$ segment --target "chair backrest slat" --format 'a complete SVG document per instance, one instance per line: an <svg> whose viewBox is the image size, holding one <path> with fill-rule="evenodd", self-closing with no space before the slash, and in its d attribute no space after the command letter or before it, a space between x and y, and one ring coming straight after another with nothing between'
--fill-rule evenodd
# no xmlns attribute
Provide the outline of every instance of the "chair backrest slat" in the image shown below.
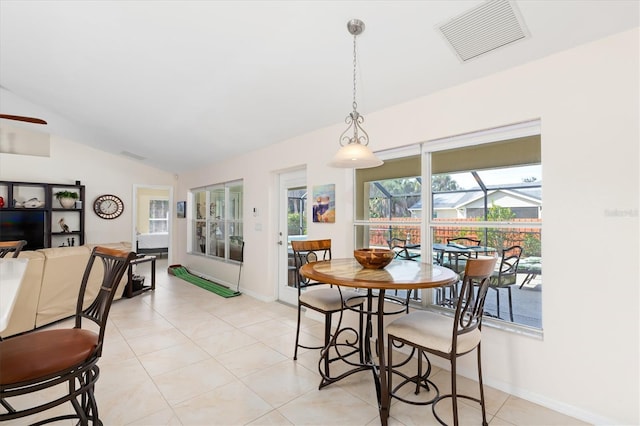
<svg viewBox="0 0 640 426"><path fill-rule="evenodd" d="M479 246L481 245L481 241L479 240L467 237L456 237L458 238L447 239L447 244L454 243L458 244L459 243L466 246Z"/></svg>
<svg viewBox="0 0 640 426"><path fill-rule="evenodd" d="M453 333L454 345L457 340L457 336L463 334L470 332L481 326L484 304L491 276L497 262L497 258L491 257L480 256L476 258L469 259L466 264L465 272L459 297L456 305L455 320Z"/></svg>
<svg viewBox="0 0 640 426"><path fill-rule="evenodd" d="M82 319L90 320L97 324L100 328L99 335L99 346L97 349L97 355L100 356L101 346L104 336L106 324L109 312L117 287L121 280L131 261L136 257L136 253L98 246L93 249L83 276L81 284L76 308L75 323L75 328L82 328ZM96 297L89 306L83 309L85 294L89 278L96 263L96 259L100 259L103 266L103 272L102 282L98 293Z"/></svg>
<svg viewBox="0 0 640 426"><path fill-rule="evenodd" d="M327 260L331 260L331 239L324 239L321 240L291 241L296 272L295 276L296 280L296 285L300 291L300 289L308 286L317 285L323 283L316 282L302 276L299 271L302 266L308 263Z"/></svg>
<svg viewBox="0 0 640 426"><path fill-rule="evenodd" d="M13 252L12 258L17 258L23 247L27 244L27 240L18 240L16 241L0 241L0 258L6 257L5 256L10 253Z"/></svg>
<svg viewBox="0 0 640 426"><path fill-rule="evenodd" d="M503 249L502 254L502 258L499 271L499 277L514 276L517 272L518 266L523 250L521 246L516 245Z"/></svg>

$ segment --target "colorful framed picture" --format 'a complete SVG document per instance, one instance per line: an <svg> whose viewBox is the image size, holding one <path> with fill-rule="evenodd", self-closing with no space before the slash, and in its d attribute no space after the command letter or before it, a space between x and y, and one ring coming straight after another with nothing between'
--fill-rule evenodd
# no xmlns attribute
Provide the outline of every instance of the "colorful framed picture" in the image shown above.
<svg viewBox="0 0 640 426"><path fill-rule="evenodd" d="M177 217L180 218L185 218L186 216L186 201L180 201L178 202L177 203Z"/></svg>
<svg viewBox="0 0 640 426"><path fill-rule="evenodd" d="M322 223L335 223L335 184L326 184L326 185L313 186L313 222Z"/></svg>

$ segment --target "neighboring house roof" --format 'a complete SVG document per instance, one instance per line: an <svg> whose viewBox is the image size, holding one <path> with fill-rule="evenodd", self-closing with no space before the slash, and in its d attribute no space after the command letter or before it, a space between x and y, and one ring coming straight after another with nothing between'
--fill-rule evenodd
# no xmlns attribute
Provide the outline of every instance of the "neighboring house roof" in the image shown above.
<svg viewBox="0 0 640 426"><path fill-rule="evenodd" d="M479 190L471 190L473 191L439 193L434 194L434 209L461 209L484 197L483 191ZM488 195L495 195L499 193L507 194L513 197L519 198L533 205L541 205L542 190L540 187L524 188L520 186L516 188L509 188L509 184L497 189L488 188ZM409 208L410 211L418 210L422 210L422 201L420 200Z"/></svg>

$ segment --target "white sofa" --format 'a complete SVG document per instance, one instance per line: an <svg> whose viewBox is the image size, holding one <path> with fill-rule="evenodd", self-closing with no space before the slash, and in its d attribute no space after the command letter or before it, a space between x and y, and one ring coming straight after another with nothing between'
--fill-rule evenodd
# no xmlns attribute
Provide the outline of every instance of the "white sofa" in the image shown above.
<svg viewBox="0 0 640 426"><path fill-rule="evenodd" d="M98 244L70 247L49 248L32 251L22 251L18 257L29 260L17 297L15 305L7 326L0 336L4 338L40 327L71 316L75 313L80 284L92 249L97 245L131 251L131 244L127 242ZM97 294L102 278L102 264L98 263L94 268L89 280L85 301L93 300ZM126 272L116 291L114 300L122 297L126 285L127 277Z"/></svg>

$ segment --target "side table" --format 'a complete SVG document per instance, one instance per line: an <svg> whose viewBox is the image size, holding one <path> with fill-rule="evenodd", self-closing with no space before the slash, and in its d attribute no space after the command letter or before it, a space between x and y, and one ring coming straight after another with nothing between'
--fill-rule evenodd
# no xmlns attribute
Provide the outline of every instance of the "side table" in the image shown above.
<svg viewBox="0 0 640 426"><path fill-rule="evenodd" d="M144 256L132 260L129 265L128 270L128 280L127 285L125 289L124 296L130 298L138 295L146 291L155 290L155 280L156 260L156 256ZM151 285L143 285L140 289L133 291L133 266L146 262L151 262Z"/></svg>

